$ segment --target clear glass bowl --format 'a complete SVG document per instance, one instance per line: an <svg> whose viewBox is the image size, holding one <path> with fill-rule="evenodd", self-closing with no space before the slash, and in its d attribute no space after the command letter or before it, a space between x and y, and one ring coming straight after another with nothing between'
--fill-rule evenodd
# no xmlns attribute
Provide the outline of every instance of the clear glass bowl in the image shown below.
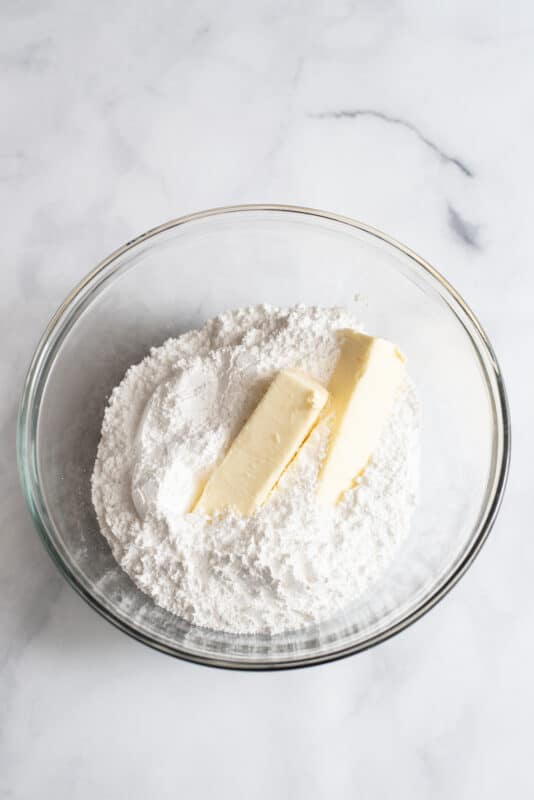
<svg viewBox="0 0 534 800"><path fill-rule="evenodd" d="M504 489L510 450L509 418L503 382L492 348L476 319L456 291L424 260L383 234L351 219L304 208L271 205L222 208L171 221L133 240L104 260L76 287L50 321L33 358L22 397L18 435L19 466L26 499L43 542L63 574L88 603L124 632L163 652L208 665L248 669L270 669L315 664L355 653L378 643L407 627L440 600L464 573L480 549L494 521ZM98 527L91 501L90 481L106 400L127 369L170 336L176 336L225 310L256 303L339 305L356 304L368 331L394 340L408 356L410 373L417 385L423 406L421 492L411 534L382 578L350 606L324 624L274 637L230 634L196 627L161 609L137 589L116 564Z"/></svg>

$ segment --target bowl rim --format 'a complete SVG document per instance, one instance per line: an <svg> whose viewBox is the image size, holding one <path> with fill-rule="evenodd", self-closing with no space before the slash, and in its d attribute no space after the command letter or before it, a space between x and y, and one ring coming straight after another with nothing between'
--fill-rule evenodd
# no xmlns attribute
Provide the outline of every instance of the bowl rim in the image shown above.
<svg viewBox="0 0 534 800"><path fill-rule="evenodd" d="M482 326L463 298L435 267L405 245L374 227L349 217L313 208L286 204L261 203L217 207L175 218L150 229L119 247L95 266L71 291L52 316L38 342L27 373L20 402L17 426L17 463L24 496L35 526L48 553L67 581L88 604L118 629L147 646L183 660L207 666L244 671L270 671L292 669L335 661L366 650L388 640L410 626L428 612L449 593L473 563L490 533L501 505L509 471L511 448L511 421L504 380L492 346ZM35 489L39 487L29 466L34 445L30 427L33 418L38 418L40 399L35 392L50 340L90 286L105 271L113 272L112 264L125 253L161 233L194 221L237 212L287 212L327 220L357 229L378 239L409 257L425 273L435 280L460 308L478 334L478 341L467 331L480 359L482 353L486 380L495 411L499 447L492 490L480 515L477 534L470 546L445 581L411 612L400 620L361 642L316 655L277 661L240 659L224 656L205 656L156 641L113 613L81 584L56 547L35 502ZM495 382L488 380L488 369Z"/></svg>

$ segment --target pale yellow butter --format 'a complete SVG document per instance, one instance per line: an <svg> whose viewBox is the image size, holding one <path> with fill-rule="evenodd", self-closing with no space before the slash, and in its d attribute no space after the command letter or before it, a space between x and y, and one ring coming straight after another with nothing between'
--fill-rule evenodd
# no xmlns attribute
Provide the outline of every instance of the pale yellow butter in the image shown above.
<svg viewBox="0 0 534 800"><path fill-rule="evenodd" d="M395 394L404 373L404 358L395 345L385 340L348 330L340 332L342 339L340 355L328 387L331 397L329 420L330 435L325 458L319 474L318 487L318 499L325 504L335 504L346 490L353 485L368 463L391 409Z"/></svg>
<svg viewBox="0 0 534 800"><path fill-rule="evenodd" d="M317 420L328 399L328 391L320 384L305 374L295 370L283 370L277 374L263 398L230 447L224 459L209 478L195 509L210 514L230 509L249 516L263 503Z"/></svg>

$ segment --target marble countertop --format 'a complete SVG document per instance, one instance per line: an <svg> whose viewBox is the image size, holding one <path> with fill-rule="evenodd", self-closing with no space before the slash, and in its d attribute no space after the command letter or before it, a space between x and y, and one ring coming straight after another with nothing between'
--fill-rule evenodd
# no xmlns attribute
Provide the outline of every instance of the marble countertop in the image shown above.
<svg viewBox="0 0 534 800"><path fill-rule="evenodd" d="M441 4L404 0L328 3L272 0L127 3L121 2L69 3L62 0L2 3L0 52L3 123L0 132L0 194L3 211L1 316L2 342L0 561L0 796L14 800L25 798L287 798L523 798L534 794L531 766L534 652L532 636L534 551L531 517L534 378L528 355L534 343L532 304L534 273L529 255L534 202L531 186L533 151L534 5L517 0L491 5L479 0ZM400 239L434 263L468 300L492 339L508 384L515 438L509 487L496 526L476 564L442 604L402 635L373 650L338 663L302 671L260 675L216 671L173 660L127 639L94 613L63 581L39 542L21 497L15 463L15 424L18 398L31 352L48 317L78 279L112 249L159 222L197 209L244 202L282 202L314 206L360 218Z"/></svg>

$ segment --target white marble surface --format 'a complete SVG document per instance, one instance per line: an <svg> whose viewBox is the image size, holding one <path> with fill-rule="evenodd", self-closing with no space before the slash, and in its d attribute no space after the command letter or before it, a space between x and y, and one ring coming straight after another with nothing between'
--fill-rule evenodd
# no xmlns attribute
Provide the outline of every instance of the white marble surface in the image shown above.
<svg viewBox="0 0 534 800"><path fill-rule="evenodd" d="M2 340L0 563L0 797L11 798L271 798L525 798L534 794L531 768L534 653L532 638L534 550L531 518L533 381L529 353L534 344L531 253L533 148L534 6L529 2L387 0L350 2L258 0L132 3L118 2L69 3L64 0L5 0L0 7L0 88L4 115L0 133L1 253L3 288L0 297ZM491 336L507 380L516 435L508 494L493 533L471 572L438 608L398 638L372 651L333 665L282 674L251 675L209 670L169 659L123 636L96 615L60 578L35 534L19 490L14 451L16 406L27 364L45 321L69 289L97 260L134 235L167 218L216 205L258 201L290 202L320 207L360 218L398 237L435 263L466 297Z"/></svg>

